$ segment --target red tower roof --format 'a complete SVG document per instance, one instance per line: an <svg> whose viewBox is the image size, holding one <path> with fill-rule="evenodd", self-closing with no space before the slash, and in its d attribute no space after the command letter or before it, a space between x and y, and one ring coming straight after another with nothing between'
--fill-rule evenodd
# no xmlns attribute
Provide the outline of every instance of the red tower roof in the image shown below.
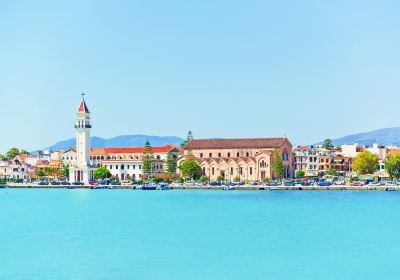
<svg viewBox="0 0 400 280"><path fill-rule="evenodd" d="M84 99L82 99L82 100L79 107L78 112L79 113L90 113L88 108L86 104Z"/></svg>

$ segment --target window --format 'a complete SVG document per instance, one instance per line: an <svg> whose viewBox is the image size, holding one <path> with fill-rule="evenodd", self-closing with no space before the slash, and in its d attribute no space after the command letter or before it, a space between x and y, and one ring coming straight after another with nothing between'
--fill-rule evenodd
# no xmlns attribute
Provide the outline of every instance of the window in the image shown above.
<svg viewBox="0 0 400 280"><path fill-rule="evenodd" d="M221 157L221 153L218 153L218 157L220 158Z"/></svg>
<svg viewBox="0 0 400 280"><path fill-rule="evenodd" d="M118 165L115 166L117 170L119 167Z"/></svg>
<svg viewBox="0 0 400 280"><path fill-rule="evenodd" d="M230 172L232 176L233 174L233 167L231 167L231 171Z"/></svg>
<svg viewBox="0 0 400 280"><path fill-rule="evenodd" d="M239 151L237 154L237 157L240 157Z"/></svg>
<svg viewBox="0 0 400 280"><path fill-rule="evenodd" d="M110 165L110 170L112 170L112 165Z"/></svg>
<svg viewBox="0 0 400 280"><path fill-rule="evenodd" d="M209 153L209 157L211 158L212 157L212 153Z"/></svg>
<svg viewBox="0 0 400 280"><path fill-rule="evenodd" d="M200 158L203 158L203 153L200 153Z"/></svg>
<svg viewBox="0 0 400 280"><path fill-rule="evenodd" d="M254 174L253 173L253 170L251 166L249 170L250 175Z"/></svg>
<svg viewBox="0 0 400 280"><path fill-rule="evenodd" d="M246 157L249 157L250 155L248 151L246 154Z"/></svg>
<svg viewBox="0 0 400 280"><path fill-rule="evenodd" d="M214 175L215 171L214 167L212 167L212 175Z"/></svg>
<svg viewBox="0 0 400 280"><path fill-rule="evenodd" d="M160 160L160 155L157 155L156 159L157 157L157 160Z"/></svg>
<svg viewBox="0 0 400 280"><path fill-rule="evenodd" d="M230 157L230 153L227 153L227 157Z"/></svg>
<svg viewBox="0 0 400 280"><path fill-rule="evenodd" d="M127 165L127 169L130 169L130 165Z"/></svg>
<svg viewBox="0 0 400 280"><path fill-rule="evenodd" d="M139 169L142 169L142 167L143 166L139 165Z"/></svg>

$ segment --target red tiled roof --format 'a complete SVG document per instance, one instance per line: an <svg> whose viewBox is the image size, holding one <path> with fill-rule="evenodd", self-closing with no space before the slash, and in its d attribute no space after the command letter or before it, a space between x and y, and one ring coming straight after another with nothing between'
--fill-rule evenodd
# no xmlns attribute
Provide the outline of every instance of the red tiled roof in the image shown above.
<svg viewBox="0 0 400 280"><path fill-rule="evenodd" d="M92 148L91 151L91 155L100 155L108 154L129 153L144 153L145 149L144 147L135 147L131 148ZM155 153L167 153L172 150L176 148L176 146L172 145L165 145L167 146L157 147L152 147L152 152Z"/></svg>
<svg viewBox="0 0 400 280"><path fill-rule="evenodd" d="M280 147L288 138L252 138L250 139L212 139L192 140L186 145L184 147L185 150L190 150L213 149L245 149L250 148L248 149L255 148L273 148L276 146Z"/></svg>
<svg viewBox="0 0 400 280"><path fill-rule="evenodd" d="M21 154L17 156L21 161L25 161L27 157L27 154Z"/></svg>
<svg viewBox="0 0 400 280"><path fill-rule="evenodd" d="M90 113L88 108L84 100L83 98L78 109L78 112L81 113Z"/></svg>
<svg viewBox="0 0 400 280"><path fill-rule="evenodd" d="M294 150L301 151L306 151L311 150L311 148L307 146L299 146Z"/></svg>

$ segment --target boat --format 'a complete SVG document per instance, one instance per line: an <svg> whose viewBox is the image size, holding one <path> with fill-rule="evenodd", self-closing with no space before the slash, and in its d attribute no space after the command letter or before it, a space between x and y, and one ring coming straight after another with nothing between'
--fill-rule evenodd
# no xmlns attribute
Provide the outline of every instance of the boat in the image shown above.
<svg viewBox="0 0 400 280"><path fill-rule="evenodd" d="M388 187L387 186L386 191L396 191L396 188L394 187Z"/></svg>
<svg viewBox="0 0 400 280"><path fill-rule="evenodd" d="M7 185L0 185L0 189L5 188L7 188Z"/></svg>

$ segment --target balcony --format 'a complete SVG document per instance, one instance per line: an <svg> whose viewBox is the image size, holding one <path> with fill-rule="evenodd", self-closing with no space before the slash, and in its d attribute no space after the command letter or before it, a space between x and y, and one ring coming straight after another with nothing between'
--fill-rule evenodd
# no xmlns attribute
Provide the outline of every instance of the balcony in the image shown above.
<svg viewBox="0 0 400 280"><path fill-rule="evenodd" d="M90 125L75 125L75 128L92 128L92 126Z"/></svg>

